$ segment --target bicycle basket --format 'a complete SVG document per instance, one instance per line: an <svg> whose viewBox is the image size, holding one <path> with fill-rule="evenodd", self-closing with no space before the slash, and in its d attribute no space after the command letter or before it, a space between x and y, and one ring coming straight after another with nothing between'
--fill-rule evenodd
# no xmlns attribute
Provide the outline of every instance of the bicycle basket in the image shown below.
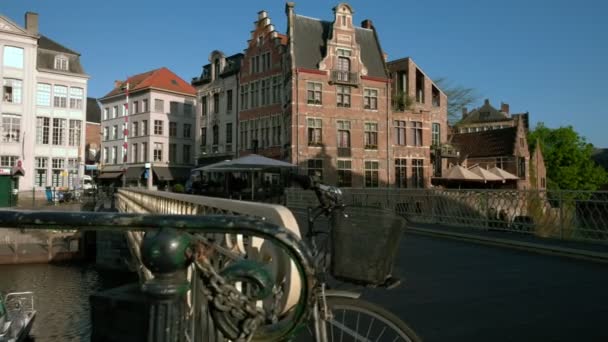
<svg viewBox="0 0 608 342"><path fill-rule="evenodd" d="M405 229L405 221L390 210L380 208L360 207L347 207L344 215L333 215L332 219L331 244L331 273L337 279L358 284L373 285L379 285L384 283L386 279L391 273L403 230Z"/></svg>

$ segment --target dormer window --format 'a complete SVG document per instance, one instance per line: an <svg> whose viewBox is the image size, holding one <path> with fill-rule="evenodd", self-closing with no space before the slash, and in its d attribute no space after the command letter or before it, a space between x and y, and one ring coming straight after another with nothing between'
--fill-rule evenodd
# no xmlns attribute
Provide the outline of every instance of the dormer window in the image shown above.
<svg viewBox="0 0 608 342"><path fill-rule="evenodd" d="M56 70L60 70L67 71L68 69L68 59L64 56L58 56L56 57L55 58L54 67Z"/></svg>
<svg viewBox="0 0 608 342"><path fill-rule="evenodd" d="M218 79L220 74L220 60L218 59L217 58L214 62L214 79Z"/></svg>

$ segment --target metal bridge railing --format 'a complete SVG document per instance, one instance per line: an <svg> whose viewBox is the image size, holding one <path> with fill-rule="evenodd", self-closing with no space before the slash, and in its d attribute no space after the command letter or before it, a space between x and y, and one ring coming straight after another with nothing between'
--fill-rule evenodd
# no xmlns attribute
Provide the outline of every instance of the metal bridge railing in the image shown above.
<svg viewBox="0 0 608 342"><path fill-rule="evenodd" d="M473 228L503 230L535 235L540 237L608 243L608 192L566 191L508 190L403 189L380 189L352 188L343 190L346 204L357 206L373 206L390 208L414 223L435 224L439 226L460 226ZM290 208L303 208L309 205L314 205L314 197L303 191L288 188L286 205Z"/></svg>

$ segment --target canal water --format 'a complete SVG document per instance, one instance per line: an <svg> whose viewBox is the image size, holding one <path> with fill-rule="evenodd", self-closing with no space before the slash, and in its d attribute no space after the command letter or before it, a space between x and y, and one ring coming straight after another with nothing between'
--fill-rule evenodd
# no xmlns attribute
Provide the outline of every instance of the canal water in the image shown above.
<svg viewBox="0 0 608 342"><path fill-rule="evenodd" d="M31 340L36 342L57 341L89 341L91 332L89 296L97 291L112 288L130 282L137 281L133 275L113 272L103 272L96 269L91 265L83 264L38 264L34 265L0 265L0 291L4 293L10 292L29 291L34 292L35 308L38 313L32 329Z"/></svg>

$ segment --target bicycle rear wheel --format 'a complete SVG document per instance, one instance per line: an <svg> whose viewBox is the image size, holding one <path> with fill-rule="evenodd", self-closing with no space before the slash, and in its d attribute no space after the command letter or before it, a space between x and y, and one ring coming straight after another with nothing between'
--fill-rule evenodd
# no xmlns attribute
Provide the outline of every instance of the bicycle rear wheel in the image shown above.
<svg viewBox="0 0 608 342"><path fill-rule="evenodd" d="M376 305L364 300L343 297L327 296L326 298L328 309L332 314L332 318L323 322L326 326L328 342L341 341L339 342L358 341L418 342L422 341L411 328L396 316L388 311ZM314 341L314 324L311 322L302 333L295 338L296 342L310 341Z"/></svg>

